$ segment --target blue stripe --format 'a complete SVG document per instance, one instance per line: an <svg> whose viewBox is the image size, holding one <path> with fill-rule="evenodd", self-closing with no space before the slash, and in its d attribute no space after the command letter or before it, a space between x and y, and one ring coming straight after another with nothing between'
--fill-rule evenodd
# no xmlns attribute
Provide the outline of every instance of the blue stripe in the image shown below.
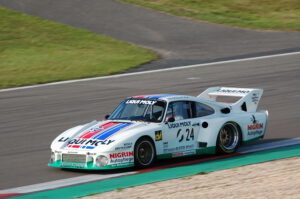
<svg viewBox="0 0 300 199"><path fill-rule="evenodd" d="M133 123L126 123L124 124L118 125L117 128L111 129L111 130L106 132L103 134L102 134L98 137L95 139L103 140L107 139L107 138L121 130L126 127L132 124Z"/></svg>
<svg viewBox="0 0 300 199"><path fill-rule="evenodd" d="M94 137L93 138L93 139L104 140L106 139L112 135L116 133L124 128L133 124L134 123L122 123L124 124L120 124L113 127L101 133L101 134Z"/></svg>
<svg viewBox="0 0 300 199"><path fill-rule="evenodd" d="M96 147L90 146L81 146L82 149L94 149Z"/></svg>
<svg viewBox="0 0 300 199"><path fill-rule="evenodd" d="M124 124L122 123L120 123L116 125L105 130L98 134L97 134L93 137L92 138L92 139L96 139L100 137L102 135L108 132L117 128L122 125Z"/></svg>
<svg viewBox="0 0 300 199"><path fill-rule="evenodd" d="M162 94L158 95L152 95L145 97L148 99L159 99L165 97L173 96L177 96L178 95L170 94Z"/></svg>

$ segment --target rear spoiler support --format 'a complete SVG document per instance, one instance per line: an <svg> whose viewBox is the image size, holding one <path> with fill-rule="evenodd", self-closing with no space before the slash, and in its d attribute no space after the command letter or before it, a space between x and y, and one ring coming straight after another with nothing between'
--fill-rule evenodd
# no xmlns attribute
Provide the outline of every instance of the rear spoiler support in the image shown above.
<svg viewBox="0 0 300 199"><path fill-rule="evenodd" d="M258 104L260 100L263 93L263 89L249 88L243 88L223 87L212 87L207 89L199 95L197 97L212 101L216 101L218 96L235 97L240 97L240 99L234 103L229 105L232 111L236 112L240 111L251 112L256 112ZM229 106L227 104L223 104L227 106Z"/></svg>

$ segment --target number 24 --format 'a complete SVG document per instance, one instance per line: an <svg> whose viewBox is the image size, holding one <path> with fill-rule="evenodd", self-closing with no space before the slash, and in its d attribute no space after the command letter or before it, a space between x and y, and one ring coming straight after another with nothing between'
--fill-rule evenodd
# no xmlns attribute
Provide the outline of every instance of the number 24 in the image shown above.
<svg viewBox="0 0 300 199"><path fill-rule="evenodd" d="M186 141L190 141L190 139L194 140L194 131L193 127L190 131L190 129L186 129L186 133L187 133L186 137ZM179 129L177 133L177 138L178 136L179 138L180 136L179 142L182 142L183 141L185 136L184 135L183 133L181 136L180 135L182 129Z"/></svg>

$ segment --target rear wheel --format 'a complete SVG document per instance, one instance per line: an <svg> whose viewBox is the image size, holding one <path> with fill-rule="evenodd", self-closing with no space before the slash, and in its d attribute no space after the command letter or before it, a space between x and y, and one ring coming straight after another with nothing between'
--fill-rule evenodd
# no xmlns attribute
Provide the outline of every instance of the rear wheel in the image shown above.
<svg viewBox="0 0 300 199"><path fill-rule="evenodd" d="M153 165L154 162L156 157L156 154L154 145L151 139L147 138L141 138L136 142L134 152L135 165L139 167L147 167Z"/></svg>
<svg viewBox="0 0 300 199"><path fill-rule="evenodd" d="M241 134L237 125L238 124L236 124L232 122L228 122L223 125L219 132L217 142L217 149L218 153L224 154L235 153L238 148L240 144L241 140Z"/></svg>

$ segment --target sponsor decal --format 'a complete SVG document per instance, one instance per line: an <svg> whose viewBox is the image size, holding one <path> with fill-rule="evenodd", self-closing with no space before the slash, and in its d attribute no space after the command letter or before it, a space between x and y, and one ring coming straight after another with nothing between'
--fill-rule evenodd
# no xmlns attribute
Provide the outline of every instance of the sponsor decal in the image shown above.
<svg viewBox="0 0 300 199"><path fill-rule="evenodd" d="M165 148L163 151L163 153L171 153L182 152L190 150L194 150L195 148L194 144L189 145L181 146L180 146L172 148Z"/></svg>
<svg viewBox="0 0 300 199"><path fill-rule="evenodd" d="M118 164L118 165L126 163L126 164L129 163L130 163L134 161L134 158L132 157L126 157L122 158L118 158L112 159L110 161L111 164Z"/></svg>
<svg viewBox="0 0 300 199"><path fill-rule="evenodd" d="M134 144L130 143L124 143L123 146L119 146L114 149L117 150L126 150L127 148L127 150L133 147L131 146Z"/></svg>
<svg viewBox="0 0 300 199"><path fill-rule="evenodd" d="M140 99L142 100L136 99L131 99L129 100L128 100L124 103L129 104L137 104L150 105L154 105L157 101L152 100L148 100Z"/></svg>
<svg viewBox="0 0 300 199"><path fill-rule="evenodd" d="M155 141L161 141L163 139L163 135L161 130L157 131L155 131Z"/></svg>
<svg viewBox="0 0 300 199"><path fill-rule="evenodd" d="M90 129L90 132L95 132L100 131L105 127L100 126L99 127L95 127Z"/></svg>
<svg viewBox="0 0 300 199"><path fill-rule="evenodd" d="M190 150L194 149L194 144L190 144L192 145L186 145L186 150Z"/></svg>
<svg viewBox="0 0 300 199"><path fill-rule="evenodd" d="M221 88L216 91L218 92L229 93L233 93L246 94L250 92L249 90L234 89L223 89Z"/></svg>
<svg viewBox="0 0 300 199"><path fill-rule="evenodd" d="M184 130L186 131L182 131L182 129L179 129L177 133L177 137L179 140L177 141L181 142L185 140L186 141L194 140L194 130L192 127L191 131L188 127L187 129Z"/></svg>
<svg viewBox="0 0 300 199"><path fill-rule="evenodd" d="M100 145L108 145L116 141L109 138L134 124L135 123L121 123L111 122L107 122L99 126L97 126L90 129L77 138L70 140L69 141L70 138L61 137L58 141L59 142L64 142L68 141L68 147L71 148L92 149Z"/></svg>
<svg viewBox="0 0 300 199"><path fill-rule="evenodd" d="M117 164L118 166L122 166L123 164L127 164L133 162L134 162L134 155L133 151L131 151L127 152L113 153L109 155L110 159L110 164Z"/></svg>
<svg viewBox="0 0 300 199"><path fill-rule="evenodd" d="M257 93L253 93L252 96L252 102L255 104L257 104L259 100L258 101L259 97L259 94Z"/></svg>
<svg viewBox="0 0 300 199"><path fill-rule="evenodd" d="M83 168L87 165L84 163L80 163L66 162L62 162L61 165L63 167L72 167L79 168Z"/></svg>
<svg viewBox="0 0 300 199"><path fill-rule="evenodd" d="M69 138L70 137L64 138L66 137L62 137L57 141L60 142L66 142Z"/></svg>
<svg viewBox="0 0 300 199"><path fill-rule="evenodd" d="M82 144L87 145L95 146L104 145L108 145L114 142L116 140L101 140L85 139L73 139L69 141L68 144L75 144L84 145Z"/></svg>
<svg viewBox="0 0 300 199"><path fill-rule="evenodd" d="M173 152L172 157L177 157L181 156L192 155L196 154L195 150L191 151L188 151L184 152L174 153Z"/></svg>
<svg viewBox="0 0 300 199"><path fill-rule="evenodd" d="M187 121L183 122L171 123L168 123L168 127L171 128L177 128L191 126L191 121Z"/></svg>
<svg viewBox="0 0 300 199"><path fill-rule="evenodd" d="M252 130L263 129L263 123L257 123L253 124L248 125L247 129L248 127L248 130Z"/></svg>
<svg viewBox="0 0 300 199"><path fill-rule="evenodd" d="M111 159L117 158L130 157L132 156L133 158L133 151L129 151L131 152L126 152L114 153L109 155Z"/></svg>
<svg viewBox="0 0 300 199"><path fill-rule="evenodd" d="M129 166L133 166L133 161L132 163L130 162L126 162L122 163L112 164L111 167L118 167Z"/></svg>
<svg viewBox="0 0 300 199"><path fill-rule="evenodd" d="M259 123L256 119L254 115L252 115L251 122L252 120L252 124L247 125L248 135L254 136L263 134L264 125L263 123Z"/></svg>
<svg viewBox="0 0 300 199"><path fill-rule="evenodd" d="M168 148L168 142L163 142L163 148Z"/></svg>
<svg viewBox="0 0 300 199"><path fill-rule="evenodd" d="M248 131L248 135L252 136L261 135L263 134L263 131L261 130L258 130L254 131Z"/></svg>
<svg viewBox="0 0 300 199"><path fill-rule="evenodd" d="M73 139L68 142L68 147L70 148L74 148L89 149L93 149L98 146L101 145L108 145L116 141L114 140L101 140L85 139Z"/></svg>

